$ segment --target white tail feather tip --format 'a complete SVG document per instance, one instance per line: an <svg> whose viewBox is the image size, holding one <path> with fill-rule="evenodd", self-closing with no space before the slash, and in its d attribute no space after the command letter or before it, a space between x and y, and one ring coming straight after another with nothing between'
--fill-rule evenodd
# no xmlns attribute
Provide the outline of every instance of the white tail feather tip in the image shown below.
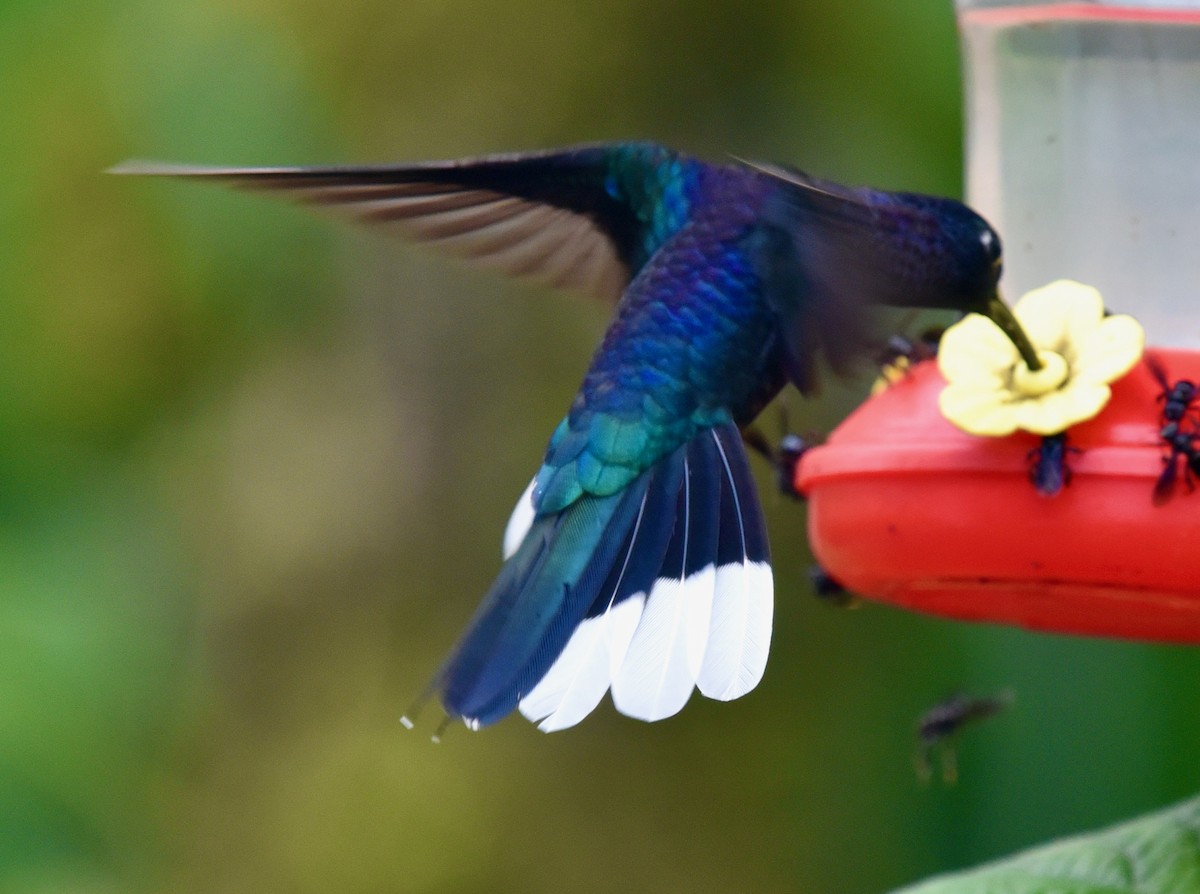
<svg viewBox="0 0 1200 894"><path fill-rule="evenodd" d="M697 658L697 651L702 651L712 605L715 578L712 567L708 567L684 579L660 578L655 582L622 666L613 679L612 691L614 704L621 713L634 718L652 722L672 716L684 707L695 685L696 670L702 663L702 655Z"/></svg>
<svg viewBox="0 0 1200 894"><path fill-rule="evenodd" d="M531 481L518 500L505 529L503 540L502 555L503 559L507 560L517 551L531 527L535 517L535 512L532 501L533 489L537 478Z"/></svg>
<svg viewBox="0 0 1200 894"><path fill-rule="evenodd" d="M717 569L711 623L704 662L697 677L697 686L706 697L729 702L757 687L765 671L773 623L773 575L769 564L764 562L730 563Z"/></svg>
<svg viewBox="0 0 1200 894"><path fill-rule="evenodd" d="M623 601L601 616L586 620L576 629L563 652L542 679L520 702L519 709L526 718L536 723L543 732L552 732L574 726L594 710L610 687L614 670L621 664L642 612L645 597L638 594Z"/></svg>

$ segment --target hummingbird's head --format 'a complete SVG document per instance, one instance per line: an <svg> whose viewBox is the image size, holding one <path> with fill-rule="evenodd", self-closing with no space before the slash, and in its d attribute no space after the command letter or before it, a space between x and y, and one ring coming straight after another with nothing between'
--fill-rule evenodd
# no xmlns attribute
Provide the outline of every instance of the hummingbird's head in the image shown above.
<svg viewBox="0 0 1200 894"><path fill-rule="evenodd" d="M905 306L952 309L984 314L997 293L1003 263L1000 237L984 218L962 203L952 199L909 193L890 193L874 192L871 203L876 212L879 229L887 244L886 250L902 284L895 297Z"/></svg>
<svg viewBox="0 0 1200 894"><path fill-rule="evenodd" d="M1027 337L998 295L1003 264L1001 238L982 216L958 200L921 194L846 187L773 165L750 165L779 186L777 216L783 227L790 229L806 285L828 302L841 303L850 300L895 307L941 309L980 313L993 320L1007 334L1032 370L1041 366Z"/></svg>
<svg viewBox="0 0 1200 894"><path fill-rule="evenodd" d="M900 270L904 284L900 304L907 306L950 309L981 314L991 319L1012 341L1029 367L1036 370L1041 365L1027 336L1000 297L999 282L1003 267L1003 256L1000 236L983 217L961 202L950 199L910 193L875 193L881 227L893 243L889 252Z"/></svg>

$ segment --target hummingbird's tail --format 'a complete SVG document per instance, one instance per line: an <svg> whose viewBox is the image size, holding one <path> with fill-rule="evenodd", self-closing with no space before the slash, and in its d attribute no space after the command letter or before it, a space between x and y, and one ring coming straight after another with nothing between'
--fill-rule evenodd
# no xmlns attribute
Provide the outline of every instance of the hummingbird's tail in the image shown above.
<svg viewBox="0 0 1200 894"><path fill-rule="evenodd" d="M446 712L474 728L495 722L516 708L546 732L573 726L591 712L610 688L618 711L649 722L677 714L697 687L707 697L729 701L755 688L764 671L771 631L774 596L768 542L755 487L735 425L707 428L650 468L619 493L602 497L584 496L558 513L536 517L523 494L505 537L509 557L466 632L435 680Z"/></svg>

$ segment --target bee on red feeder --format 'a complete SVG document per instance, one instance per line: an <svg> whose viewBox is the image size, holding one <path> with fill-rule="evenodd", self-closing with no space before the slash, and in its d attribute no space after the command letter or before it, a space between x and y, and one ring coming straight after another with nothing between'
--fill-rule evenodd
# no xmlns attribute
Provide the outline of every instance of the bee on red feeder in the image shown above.
<svg viewBox="0 0 1200 894"><path fill-rule="evenodd" d="M1163 390L1157 400L1162 403L1161 418L1165 427L1171 423L1179 423L1187 416L1195 411L1194 403L1200 395L1200 389L1195 382L1183 378L1172 383L1165 369L1157 358L1149 354L1144 357L1146 365Z"/></svg>
<svg viewBox="0 0 1200 894"><path fill-rule="evenodd" d="M1200 436L1195 403L1200 396L1200 386L1188 379L1179 379L1172 383L1164 365L1155 357L1148 354L1145 358L1146 366L1162 389L1157 399L1162 405L1160 416L1161 425L1160 436L1168 453L1163 457L1164 469L1156 481L1152 494L1152 503L1162 505L1174 495L1180 476L1180 459L1183 467L1183 479L1189 493L1195 489L1195 479L1200 473L1200 451L1197 447L1197 441ZM1192 426L1184 426L1190 419Z"/></svg>
<svg viewBox="0 0 1200 894"><path fill-rule="evenodd" d="M814 564L808 570L808 576L815 595L819 601L826 605L837 608L857 608L860 602L855 595L846 589L844 585L818 564Z"/></svg>
<svg viewBox="0 0 1200 894"><path fill-rule="evenodd" d="M1032 448L1027 455L1029 479L1041 495L1050 497L1055 496L1070 483L1072 473L1067 460L1068 455L1082 453L1080 449L1069 445L1067 433L1062 432L1057 434L1043 437L1038 447Z"/></svg>
<svg viewBox="0 0 1200 894"><path fill-rule="evenodd" d="M742 439L746 446L763 457L772 467L775 473L777 490L783 495L795 500L802 500L803 496L796 486L796 472L801 458L813 447L820 443L821 438L812 436L805 438L787 431L786 413L781 409L782 426L785 432L776 446L772 446L759 428L749 427L742 430Z"/></svg>
<svg viewBox="0 0 1200 894"><path fill-rule="evenodd" d="M936 358L940 339L944 331L944 327L930 327L914 338L897 333L889 337L884 348L877 359L880 367L880 374L871 387L871 394L874 395L898 383L908 376L913 366L920 362Z"/></svg>
<svg viewBox="0 0 1200 894"><path fill-rule="evenodd" d="M1195 489L1195 478L1200 475L1200 450L1197 446L1197 440L1200 436L1200 431L1196 428L1184 429L1179 421L1169 421L1159 433L1169 451L1163 459L1164 470L1156 481L1152 494L1152 500L1156 506L1167 502L1174 494L1179 478L1180 459L1183 459L1183 479L1189 493Z"/></svg>

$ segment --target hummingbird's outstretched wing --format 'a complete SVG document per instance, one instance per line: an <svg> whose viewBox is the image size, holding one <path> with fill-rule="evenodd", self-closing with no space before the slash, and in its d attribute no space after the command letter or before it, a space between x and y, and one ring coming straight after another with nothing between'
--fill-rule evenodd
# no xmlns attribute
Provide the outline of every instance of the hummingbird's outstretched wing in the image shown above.
<svg viewBox="0 0 1200 894"><path fill-rule="evenodd" d="M315 167L229 167L129 161L110 169L110 173L209 180L248 190L275 192L304 203L328 208L365 223L391 225L403 236L500 272L617 301L641 261L643 225L633 205L616 197L608 182L612 146L598 144L554 151L495 155L461 160L402 165Z"/></svg>

